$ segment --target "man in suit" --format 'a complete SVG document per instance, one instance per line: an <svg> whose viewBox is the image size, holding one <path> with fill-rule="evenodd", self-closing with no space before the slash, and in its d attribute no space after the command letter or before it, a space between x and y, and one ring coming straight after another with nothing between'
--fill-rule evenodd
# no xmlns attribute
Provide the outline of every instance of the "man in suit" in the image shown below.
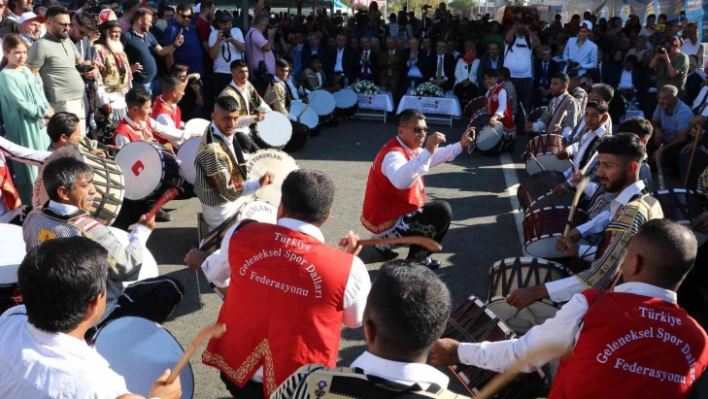
<svg viewBox="0 0 708 399"><path fill-rule="evenodd" d="M540 49L540 59L535 60L533 87L539 89L533 91L533 108L547 105L552 97L550 93L550 84L552 76L561 70L558 63L552 62L552 52L549 46L542 46Z"/></svg>
<svg viewBox="0 0 708 399"><path fill-rule="evenodd" d="M491 42L487 44L486 53L480 60L480 63L477 74L477 82L484 82L484 71L487 69L493 69L500 70L503 68L504 64L503 54L501 53L499 44L495 42Z"/></svg>
<svg viewBox="0 0 708 399"><path fill-rule="evenodd" d="M424 55L426 57L426 61L427 63L427 58L434 56L435 52L435 50L433 47L433 43L431 38L429 37L425 37L422 39L421 46L421 51Z"/></svg>
<svg viewBox="0 0 708 399"><path fill-rule="evenodd" d="M360 40L361 51L359 55L359 59L355 63L355 69L354 74L358 80L370 80L375 81L377 78L379 54L371 48L371 40L367 37L362 37Z"/></svg>
<svg viewBox="0 0 708 399"><path fill-rule="evenodd" d="M436 53L428 59L427 70L427 79L431 82L440 87L445 91L451 90L455 81L454 75L455 67L455 60L452 54L447 53L446 41L439 40L436 44Z"/></svg>
<svg viewBox="0 0 708 399"><path fill-rule="evenodd" d="M612 65L604 60L604 52L602 48L598 47L597 51L598 53L597 57L598 65L596 69L587 70L595 83L604 83L609 85L615 87L619 84L617 70L612 67Z"/></svg>
<svg viewBox="0 0 708 399"><path fill-rule="evenodd" d="M643 79L642 72L636 65L638 61L636 56L632 55L628 55L624 62L624 67L621 71L617 81L617 90L621 96L631 101L635 98L639 98L647 91L642 86Z"/></svg>
<svg viewBox="0 0 708 399"><path fill-rule="evenodd" d="M355 59L351 49L346 46L347 42L347 37L342 34L338 34L336 38L336 47L328 52L328 59L331 60L326 71L327 75L331 77L341 86L346 86L344 80L346 79L349 83L353 82L354 78L353 72L354 70Z"/></svg>
<svg viewBox="0 0 708 399"><path fill-rule="evenodd" d="M403 55L401 51L397 50L394 38L389 36L385 39L386 50L383 50L379 58L379 79L380 85L394 94L396 98L396 91L403 67Z"/></svg>
<svg viewBox="0 0 708 399"><path fill-rule="evenodd" d="M425 80L425 73L428 58L420 47L419 40L416 38L409 38L409 48L403 52L403 73L401 81L401 88L404 90L411 86L411 82L415 82L416 85L423 83Z"/></svg>
<svg viewBox="0 0 708 399"><path fill-rule="evenodd" d="M328 70L329 68L328 51L326 47L321 45L321 41L319 35L314 32L308 35L308 42L309 46L304 47L301 53L301 63L303 70L310 65L310 58L314 55L318 55L323 66L323 70Z"/></svg>

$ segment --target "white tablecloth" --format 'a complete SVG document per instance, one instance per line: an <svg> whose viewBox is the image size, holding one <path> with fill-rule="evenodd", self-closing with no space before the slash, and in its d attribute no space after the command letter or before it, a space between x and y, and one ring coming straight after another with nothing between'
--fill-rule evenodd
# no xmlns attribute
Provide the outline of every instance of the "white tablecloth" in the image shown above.
<svg viewBox="0 0 708 399"><path fill-rule="evenodd" d="M456 117L461 115L461 107L457 98L451 93L447 93L445 97L419 97L407 95L403 96L398 106L397 113L398 114L407 109L415 109L425 114L434 114L455 116Z"/></svg>
<svg viewBox="0 0 708 399"><path fill-rule="evenodd" d="M372 94L358 94L358 103L359 109L393 112L393 98L391 92L384 92L386 93Z"/></svg>

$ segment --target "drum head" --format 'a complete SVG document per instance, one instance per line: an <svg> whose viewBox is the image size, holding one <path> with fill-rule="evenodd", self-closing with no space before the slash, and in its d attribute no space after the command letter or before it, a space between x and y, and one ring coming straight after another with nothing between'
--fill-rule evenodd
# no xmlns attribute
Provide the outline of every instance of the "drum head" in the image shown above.
<svg viewBox="0 0 708 399"><path fill-rule="evenodd" d="M349 108L353 107L358 104L358 96L353 90L349 89L342 89L337 92L333 93L333 96L335 100L336 108Z"/></svg>
<svg viewBox="0 0 708 399"><path fill-rule="evenodd" d="M257 133L260 139L271 147L280 148L286 145L292 136L292 125L288 117L278 112L269 112L264 115L264 120L257 123Z"/></svg>
<svg viewBox="0 0 708 399"><path fill-rule="evenodd" d="M503 125L499 122L493 127L490 125L488 125L481 130L478 136L477 141L477 147L482 151L488 151L497 146L500 142L504 133Z"/></svg>
<svg viewBox="0 0 708 399"><path fill-rule="evenodd" d="M142 254L143 258L142 265L138 277L138 281L156 277L159 276L158 266L150 251L145 247ZM120 243L122 245L127 248L129 244L129 233L123 230L113 227L109 227L112 233ZM136 282L132 281L130 282L124 282L123 284L126 288Z"/></svg>
<svg viewBox="0 0 708 399"><path fill-rule="evenodd" d="M185 125L185 131L188 135L195 134L203 135L208 127L211 125L211 121L204 119L199 118L195 118L188 121Z"/></svg>
<svg viewBox="0 0 708 399"><path fill-rule="evenodd" d="M535 108L528 116L527 118L528 122L533 123L537 121L543 115L547 108L548 107L543 107Z"/></svg>
<svg viewBox="0 0 708 399"><path fill-rule="evenodd" d="M522 225L524 233L525 247L527 253L531 256L547 259L562 258L566 257L564 253L555 249L555 244L558 236L562 236L570 213L571 207L567 206L557 206L553 207L548 207L530 212L525 215ZM581 212L575 211L571 224L571 228L587 221L587 215Z"/></svg>
<svg viewBox="0 0 708 399"><path fill-rule="evenodd" d="M257 190L255 194L257 199L264 200L277 207L280 205L282 183L289 173L299 168L295 160L286 153L278 150L260 150L250 155L246 166L248 179L258 179L268 172L274 173L274 180L268 185Z"/></svg>
<svg viewBox="0 0 708 399"><path fill-rule="evenodd" d="M128 390L133 393L148 397L153 383L165 370L173 368L184 352L177 340L166 330L154 322L138 317L122 317L109 322L99 330L94 346L97 352L107 360L111 368L118 374L124 377ZM180 374L180 380L182 388L182 399L189 399L193 397L194 387L194 382L191 364L188 363Z"/></svg>
<svg viewBox="0 0 708 399"><path fill-rule="evenodd" d="M18 282L17 269L24 258L26 253L24 248L26 248L21 227L13 224L2 223L0 226L0 253L0 287L17 283Z"/></svg>
<svg viewBox="0 0 708 399"><path fill-rule="evenodd" d="M306 126L311 129L315 129L319 122L319 117L313 108L302 102L292 102L289 112L295 116L299 116L300 122Z"/></svg>
<svg viewBox="0 0 708 399"><path fill-rule="evenodd" d="M333 113L336 106L335 98L332 94L324 90L315 90L308 95L310 105L319 116L325 116L329 115Z"/></svg>
<svg viewBox="0 0 708 399"><path fill-rule="evenodd" d="M497 316L511 329L517 334L522 335L535 326L542 324L548 319L554 317L559 309L551 301L545 300L533 303L520 311L507 303L505 298L501 296L497 296L492 298L487 306Z"/></svg>
<svg viewBox="0 0 708 399"><path fill-rule="evenodd" d="M572 166L570 160L558 160L554 154L540 154L535 157L538 162L534 161L533 159L529 159L526 164L526 169L530 176L532 175L542 171L542 170L551 171L557 171L564 172ZM542 165L543 169L540 169Z"/></svg>
<svg viewBox="0 0 708 399"><path fill-rule="evenodd" d="M469 120L472 120L477 112L484 109L484 96L482 96L474 99L469 102L465 107L463 111L463 117Z"/></svg>
<svg viewBox="0 0 708 399"><path fill-rule="evenodd" d="M518 195L519 201L524 211L528 211L529 206L539 197L552 191L557 185L566 181L566 179L562 173L557 171L542 171L531 176L519 186Z"/></svg>
<svg viewBox="0 0 708 399"><path fill-rule="evenodd" d="M127 144L121 148L115 158L116 163L120 166L124 174L126 190L125 191L125 197L131 200L139 200L147 198L157 190L161 185L164 169L162 155L158 146L144 141L136 141Z"/></svg>
<svg viewBox="0 0 708 399"><path fill-rule="evenodd" d="M563 278L570 277L573 273L561 264L543 259L530 257L506 258L497 262L490 268L489 272L488 303L493 297L500 296L505 297L520 288L526 288L540 285Z"/></svg>
<svg viewBox="0 0 708 399"><path fill-rule="evenodd" d="M549 207L564 206L571 206L574 199L574 193L569 191L565 192L559 196L555 196L550 191L541 196L531 203L528 208L527 212L533 212L533 211Z"/></svg>
<svg viewBox="0 0 708 399"><path fill-rule="evenodd" d="M275 224L277 223L277 219L278 207L267 202L254 199L253 200L246 202L242 205L237 213L237 219L240 220L249 219L264 223Z"/></svg>
<svg viewBox="0 0 708 399"><path fill-rule="evenodd" d="M200 137L194 137L183 143L178 150L177 157L180 161L180 169L183 176L188 183L193 184L196 178L196 169L194 164L202 138Z"/></svg>

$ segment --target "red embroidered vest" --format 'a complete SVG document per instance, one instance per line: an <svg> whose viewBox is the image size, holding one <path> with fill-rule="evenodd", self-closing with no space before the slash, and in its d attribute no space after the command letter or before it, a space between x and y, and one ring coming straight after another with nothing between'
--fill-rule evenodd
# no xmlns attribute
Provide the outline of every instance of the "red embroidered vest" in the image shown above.
<svg viewBox="0 0 708 399"><path fill-rule="evenodd" d="M392 151L401 152L408 161L413 158L401 145L395 136L386 143L376 156L369 173L365 195L362 214L360 219L365 228L375 234L383 232L393 227L400 216L417 210L426 203L423 178L419 177L412 186L406 189L397 189L383 173L382 166L385 155Z"/></svg>
<svg viewBox="0 0 708 399"><path fill-rule="evenodd" d="M14 185L7 162L7 161L2 153L0 153L0 196L5 205L6 211L10 211L19 208L22 204L18 193Z"/></svg>
<svg viewBox="0 0 708 399"><path fill-rule="evenodd" d="M147 123L144 130L135 129L124 117L121 121L116 128L114 135L114 145L115 143L115 137L118 135L122 135L128 138L130 142L139 141L151 141L156 137Z"/></svg>
<svg viewBox="0 0 708 399"><path fill-rule="evenodd" d="M227 328L223 336L210 341L202 357L204 363L220 370L238 386L243 387L258 369L263 366L264 396L269 397L278 386L301 366L312 363L319 363L331 368L336 365L343 319L343 299L354 257L329 246L306 234L280 226L260 223L250 223L231 236L228 257L231 270L231 279L228 292L218 318L218 323L225 323Z"/></svg>
<svg viewBox="0 0 708 399"><path fill-rule="evenodd" d="M485 97L485 110L490 115L494 115L499 107L499 93L503 90L505 90L503 86L498 84L490 89ZM503 118L501 118L501 122L506 131L515 130L515 126L512 114L512 107L510 98L508 93L506 93L506 109Z"/></svg>
<svg viewBox="0 0 708 399"><path fill-rule="evenodd" d="M177 106L173 108L164 102L161 94L155 101L153 107L151 118L156 119L159 115L163 114L167 114L172 121L175 125L175 127L179 129L181 125L181 109ZM159 135L155 135L155 139L161 144L166 144L170 142Z"/></svg>
<svg viewBox="0 0 708 399"><path fill-rule="evenodd" d="M582 292L591 306L584 318L584 325L574 350L561 364L548 399L603 398L616 399L635 398L685 398L696 380L704 370L708 361L707 335L703 329L676 304L645 296L628 293L605 293L598 298L600 290L593 289Z"/></svg>

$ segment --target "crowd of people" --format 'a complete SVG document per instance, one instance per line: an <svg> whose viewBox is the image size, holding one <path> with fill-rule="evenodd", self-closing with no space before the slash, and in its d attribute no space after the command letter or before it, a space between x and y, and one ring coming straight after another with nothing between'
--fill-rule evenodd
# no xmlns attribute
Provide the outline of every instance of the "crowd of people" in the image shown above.
<svg viewBox="0 0 708 399"><path fill-rule="evenodd" d="M202 273L224 300L217 321L226 332L209 340L200 360L217 371L227 390L237 398L450 397L449 377L427 364L473 366L501 373L516 368L531 373L564 354L547 397L689 397L708 363L708 334L692 316L708 310L704 295L708 245L699 245L695 233L708 234L708 142L703 132L708 114L708 93L696 23L649 15L644 26L637 17L598 19L589 12L562 25L559 15L549 25L522 10L499 22L484 17L474 21L454 16L445 5L383 16L375 3L351 16L320 11L307 16L276 14L261 0L250 15L220 9L212 0L193 5L139 4L133 0L72 3L67 9L50 0L33 7L27 0L8 1L0 26L3 54L0 89L4 134L0 139L0 223L20 226L27 253L17 268L17 281L0 282L0 349L0 398L139 398L91 345L103 328L128 315L163 324L183 298L186 289L174 277L141 277L148 263L146 243L159 220L170 220L159 208L159 194L123 198L118 214L110 214L111 161L117 151L145 142L163 155L163 179L173 179L181 198L198 198L204 232L217 235L216 251L194 248L185 255L185 265ZM480 98L486 125L504 127L498 150L513 150L517 134L557 136L567 145L555 154L558 160L573 160L549 196L578 191L575 208L589 214L588 221L557 237L554 247L575 264L574 275L512 290L504 301L520 311L542 300L559 305L558 313L517 339L462 343L442 336L454 317L449 289L433 271L441 267L428 244L444 242L455 211L446 200L427 201L423 176L478 144L479 131L474 118L458 139L429 129L424 113L411 109L401 111L396 132L372 160L359 222L372 234L376 250L391 260L399 243L409 247L405 259L386 262L372 282L360 257L360 237L350 231L335 247L326 244L321 229L332 213L335 181L323 172L305 169L256 175L245 166L248 159L269 146L252 128L274 112L287 116L296 132L309 130L289 107L317 89L335 92L363 79L373 81L399 100L409 88L429 82L456 97L465 109ZM653 168L663 183L663 172L679 174L696 196L695 214L685 227L650 193ZM243 199L276 183L280 193L275 224L238 218ZM363 328L367 349L347 368L336 368L342 327ZM148 398L172 399L182 396L180 379L169 382L169 372L157 376ZM186 184L173 152L197 138L193 164L194 181ZM141 176L147 166L138 160L122 172L126 176ZM295 134L284 150L297 150L309 133ZM200 131L189 131L187 123L204 118ZM131 227L126 243L117 238Z"/></svg>

